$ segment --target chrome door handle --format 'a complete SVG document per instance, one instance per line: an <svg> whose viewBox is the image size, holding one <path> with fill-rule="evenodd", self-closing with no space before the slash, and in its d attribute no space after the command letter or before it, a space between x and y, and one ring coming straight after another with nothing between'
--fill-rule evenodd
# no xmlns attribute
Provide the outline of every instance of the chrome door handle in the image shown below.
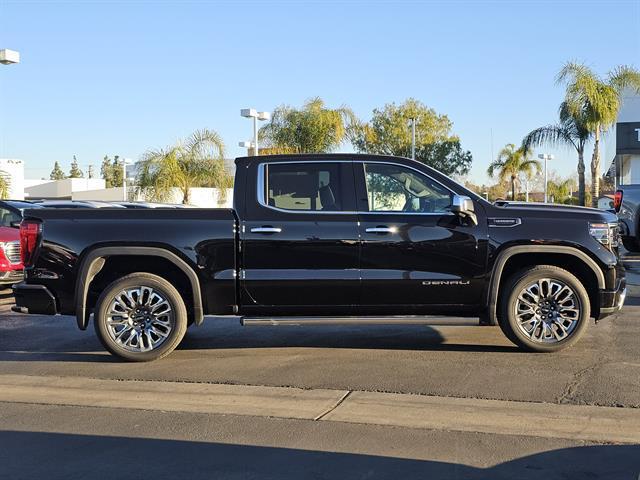
<svg viewBox="0 0 640 480"><path fill-rule="evenodd" d="M398 230L394 227L385 227L379 226L381 227L374 227L365 229L366 233L372 233L383 234L394 233Z"/></svg>
<svg viewBox="0 0 640 480"><path fill-rule="evenodd" d="M264 226L266 227L259 227L251 228L251 232L254 233L279 233L283 230L282 229L278 227L268 227Z"/></svg>

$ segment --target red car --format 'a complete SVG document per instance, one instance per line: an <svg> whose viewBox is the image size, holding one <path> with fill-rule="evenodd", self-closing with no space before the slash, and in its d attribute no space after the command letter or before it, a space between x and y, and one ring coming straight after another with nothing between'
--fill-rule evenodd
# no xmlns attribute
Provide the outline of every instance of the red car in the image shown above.
<svg viewBox="0 0 640 480"><path fill-rule="evenodd" d="M8 200L4 201L0 201L0 285L8 285L20 282L23 277L23 266L21 260L19 234L19 224L22 219L22 211L27 208L38 208L39 206L29 202Z"/></svg>

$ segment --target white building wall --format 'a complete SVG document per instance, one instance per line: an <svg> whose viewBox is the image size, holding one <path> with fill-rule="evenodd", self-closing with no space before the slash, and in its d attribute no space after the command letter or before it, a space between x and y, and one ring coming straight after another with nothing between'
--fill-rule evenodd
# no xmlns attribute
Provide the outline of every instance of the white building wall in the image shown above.
<svg viewBox="0 0 640 480"><path fill-rule="evenodd" d="M22 160L16 159L0 159L0 172L6 177L9 182L9 198L19 200L24 199L24 165Z"/></svg>
<svg viewBox="0 0 640 480"><path fill-rule="evenodd" d="M218 189L210 188L192 188L190 192L190 205L202 208L231 208L233 200L233 189L227 189L225 198ZM116 201L123 201L124 197L124 193L122 187L116 188L89 190L72 193L72 200ZM181 204L183 196L180 190L175 188L164 203L177 204ZM133 195L133 190L128 189L128 194L129 200L138 201L148 201L141 195Z"/></svg>
<svg viewBox="0 0 640 480"><path fill-rule="evenodd" d="M640 184L640 153L627 153L618 155L618 179L622 185L636 184ZM628 89L623 92L621 106L618 117L617 123L635 123L640 125L640 95L629 89ZM608 136L607 143L607 159L614 157L618 150L616 142L616 128L614 127ZM640 142L640 132L638 132L638 139ZM613 147L611 150L610 145Z"/></svg>
<svg viewBox="0 0 640 480"><path fill-rule="evenodd" d="M90 190L99 190L105 188L105 181L102 179L73 178L75 179L67 179L52 181L31 186L24 189L26 198L39 199L39 198L50 199L72 199L73 192L78 192Z"/></svg>
<svg viewBox="0 0 640 480"><path fill-rule="evenodd" d="M93 190L88 190L72 192L71 200L83 200L106 201L124 201L124 193L122 187L116 187L114 188L105 188Z"/></svg>

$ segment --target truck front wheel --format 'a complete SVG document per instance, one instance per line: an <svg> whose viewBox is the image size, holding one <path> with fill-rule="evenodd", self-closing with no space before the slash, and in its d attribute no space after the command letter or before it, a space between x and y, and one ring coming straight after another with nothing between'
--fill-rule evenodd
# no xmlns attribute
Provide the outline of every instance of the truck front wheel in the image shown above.
<svg viewBox="0 0 640 480"><path fill-rule="evenodd" d="M183 338L187 327L187 313L185 305L178 291L166 280L158 276L146 273L134 273L121 278L111 283L100 296L94 310L94 324L96 332L103 345L110 353L129 361L149 361L161 358L172 352Z"/></svg>
<svg viewBox="0 0 640 480"><path fill-rule="evenodd" d="M523 349L539 352L551 352L560 350L576 343L587 328L590 316L590 304L588 295L582 283L573 275L567 271L556 266L542 265L521 270L506 280L502 290L499 320L500 327L508 338Z"/></svg>

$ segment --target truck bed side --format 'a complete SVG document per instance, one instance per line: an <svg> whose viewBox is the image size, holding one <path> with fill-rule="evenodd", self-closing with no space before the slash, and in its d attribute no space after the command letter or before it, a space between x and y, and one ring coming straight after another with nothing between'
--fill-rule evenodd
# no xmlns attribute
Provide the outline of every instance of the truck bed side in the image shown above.
<svg viewBox="0 0 640 480"><path fill-rule="evenodd" d="M25 211L25 218L42 221L42 241L34 266L26 270L26 284L45 285L57 300L56 311L63 314L77 314L76 290L83 270L83 261L98 249L106 255L97 264L91 283L87 287L87 309L90 310L101 291L112 281L136 270L160 274L167 278L181 291L189 307L193 307L194 293L191 286L198 284L204 314L232 314L236 302L237 218L231 209L38 209ZM168 255L156 255L168 251Z"/></svg>

